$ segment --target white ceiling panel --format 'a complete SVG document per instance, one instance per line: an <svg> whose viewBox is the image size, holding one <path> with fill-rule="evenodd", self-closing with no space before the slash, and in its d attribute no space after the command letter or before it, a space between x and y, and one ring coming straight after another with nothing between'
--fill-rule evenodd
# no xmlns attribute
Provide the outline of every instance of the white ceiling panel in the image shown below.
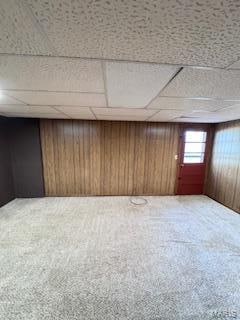
<svg viewBox="0 0 240 320"><path fill-rule="evenodd" d="M218 113L223 120L224 121L228 121L240 119L240 105L236 105L234 106L229 108L223 109L225 110L220 110Z"/></svg>
<svg viewBox="0 0 240 320"><path fill-rule="evenodd" d="M82 120L80 119L85 120L96 120L96 117L92 114L69 114L69 117L72 119L77 119Z"/></svg>
<svg viewBox="0 0 240 320"><path fill-rule="evenodd" d="M240 69L240 60L239 60L235 62L228 67L228 69Z"/></svg>
<svg viewBox="0 0 240 320"><path fill-rule="evenodd" d="M6 105L8 104L12 105L19 104L23 104L23 103L11 97L4 93L2 92L4 91L0 91L0 105Z"/></svg>
<svg viewBox="0 0 240 320"><path fill-rule="evenodd" d="M6 91L9 95L18 99L28 104L37 105L58 105L81 106L102 107L106 107L106 100L104 94L87 93L69 92L58 92L36 91ZM0 101L1 104L1 98Z"/></svg>
<svg viewBox="0 0 240 320"><path fill-rule="evenodd" d="M157 97L148 107L148 109L166 109L171 110L171 109L175 110L194 111L213 111L236 104L236 101L221 100L205 99L190 99L166 97Z"/></svg>
<svg viewBox="0 0 240 320"><path fill-rule="evenodd" d="M54 54L54 50L50 42L40 29L30 11L28 6L23 1L15 0L2 0L0 3L0 53L27 54Z"/></svg>
<svg viewBox="0 0 240 320"><path fill-rule="evenodd" d="M0 112L9 113L26 113L26 117L28 114L29 113L33 112L36 113L44 113L57 114L58 112L53 108L49 106L35 106L17 105L0 105Z"/></svg>
<svg viewBox="0 0 240 320"><path fill-rule="evenodd" d="M231 107L220 110L219 111L206 114L200 112L193 115L198 116L199 116L203 118L208 118L210 122L213 120L216 122L221 119L221 121L228 121L238 119L240 119L240 104L239 104Z"/></svg>
<svg viewBox="0 0 240 320"><path fill-rule="evenodd" d="M240 119L240 104L238 105L237 105L213 112L202 112L186 113L183 115L187 117L185 119L184 117L180 118L174 119L174 121L189 122L198 122L215 123Z"/></svg>
<svg viewBox="0 0 240 320"><path fill-rule="evenodd" d="M55 108L55 109L65 113L74 114L78 113L81 114L89 114L91 113L92 115L91 109L87 107L68 106L58 106L56 107Z"/></svg>
<svg viewBox="0 0 240 320"><path fill-rule="evenodd" d="M194 68L187 67L182 70L165 89L161 92L161 96L189 97L203 97L220 98L227 99L236 98L240 98L240 70L226 70L216 69Z"/></svg>
<svg viewBox="0 0 240 320"><path fill-rule="evenodd" d="M220 0L205 0L199 1L187 0L183 1L175 0L153 0L149 1L143 0L110 0L95 0L75 1L53 0L49 1L35 0L23 0L30 8L36 20L50 41L60 55L130 60L164 63L215 66L224 67L237 60L240 50L240 40L239 25L240 7L238 1Z"/></svg>
<svg viewBox="0 0 240 320"><path fill-rule="evenodd" d="M71 118L66 115L61 113L57 114L53 113L54 114L48 113L36 113L32 112L26 115L26 113L5 113L5 115L9 117L14 117L35 118L39 118L56 119L69 119Z"/></svg>
<svg viewBox="0 0 240 320"><path fill-rule="evenodd" d="M163 122L164 121L170 121L175 118L178 117L182 116L184 113L184 111L182 110L161 110L155 114L150 118L149 117L149 121Z"/></svg>
<svg viewBox="0 0 240 320"><path fill-rule="evenodd" d="M151 116L155 113L156 113L156 110L139 109L121 108L92 108L93 111L95 115L99 118L99 116L103 116L120 117L141 117L145 119L149 118Z"/></svg>
<svg viewBox="0 0 240 320"><path fill-rule="evenodd" d="M75 107L69 106L60 106L55 109L69 116L74 118L91 119L95 119L95 117L93 113L90 108L84 107L79 107L73 106Z"/></svg>
<svg viewBox="0 0 240 320"><path fill-rule="evenodd" d="M175 74L177 72L178 68L171 66L165 66L153 64L133 63L107 62L106 67L107 90L108 96L109 106L114 107L144 107L153 99Z"/></svg>
<svg viewBox="0 0 240 320"><path fill-rule="evenodd" d="M95 0L77 1L53 0L49 1L35 0L0 0L0 96L0 114L31 116L39 115L60 118L152 121L169 121L208 122L218 122L239 119L240 97L240 35L239 28L240 6L237 0L203 0L199 1L185 0L149 0ZM183 69L177 73L182 65Z"/></svg>
<svg viewBox="0 0 240 320"><path fill-rule="evenodd" d="M123 116L118 115L120 116L103 115L98 115L97 118L97 120L101 120L116 121L145 121L146 119L146 117L142 115L138 116L140 115L131 116L127 116L121 115Z"/></svg>
<svg viewBox="0 0 240 320"><path fill-rule="evenodd" d="M191 116L187 117L183 116L183 117L176 118L171 121L171 122L175 122L190 123L215 123L222 122L224 121L220 118L217 118L217 117L210 121L209 118L205 117L195 117Z"/></svg>
<svg viewBox="0 0 240 320"><path fill-rule="evenodd" d="M57 58L41 57L11 56L0 56L0 85L1 89L37 90L58 91L69 91L92 92L98 93L104 92L104 87L101 63L98 61L78 59Z"/></svg>

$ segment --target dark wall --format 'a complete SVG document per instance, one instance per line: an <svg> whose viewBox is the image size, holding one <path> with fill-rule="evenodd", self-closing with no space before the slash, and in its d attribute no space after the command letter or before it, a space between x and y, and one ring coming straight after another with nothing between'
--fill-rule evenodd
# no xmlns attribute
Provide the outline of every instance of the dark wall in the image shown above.
<svg viewBox="0 0 240 320"><path fill-rule="evenodd" d="M8 125L9 123L7 118L0 117L0 206L1 206L12 200L15 197L14 192L11 163L10 152L10 147L8 133Z"/></svg>
<svg viewBox="0 0 240 320"><path fill-rule="evenodd" d="M40 138L39 125L39 120L35 119L27 119L19 118L17 119L11 119L11 132L10 136L13 181L16 198L35 197L44 197L44 188L43 177L42 162Z"/></svg>
<svg viewBox="0 0 240 320"><path fill-rule="evenodd" d="M42 197L45 195L44 190L42 162L39 128L39 119L8 118L0 117L0 207L15 198L38 197Z"/></svg>

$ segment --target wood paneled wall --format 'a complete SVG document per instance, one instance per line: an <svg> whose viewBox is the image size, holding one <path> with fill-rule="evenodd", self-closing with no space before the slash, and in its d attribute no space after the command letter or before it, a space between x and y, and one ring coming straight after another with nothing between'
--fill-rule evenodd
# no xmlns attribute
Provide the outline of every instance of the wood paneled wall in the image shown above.
<svg viewBox="0 0 240 320"><path fill-rule="evenodd" d="M43 158L45 189L47 196L106 195L161 195L174 194L176 176L177 162L174 157L178 152L179 124L133 122L66 120L41 120L41 137Z"/></svg>
<svg viewBox="0 0 240 320"><path fill-rule="evenodd" d="M211 159L207 181L207 188L206 192L209 196L227 206L239 212L240 212L240 120L236 121L228 122L216 125Z"/></svg>

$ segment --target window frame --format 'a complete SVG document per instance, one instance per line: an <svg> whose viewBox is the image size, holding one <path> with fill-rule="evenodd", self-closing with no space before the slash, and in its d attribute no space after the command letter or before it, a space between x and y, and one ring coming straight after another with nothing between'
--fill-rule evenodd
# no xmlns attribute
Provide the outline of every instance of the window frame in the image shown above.
<svg viewBox="0 0 240 320"><path fill-rule="evenodd" d="M182 165L204 165L206 161L206 156L208 148L208 137L209 133L207 128L195 128L187 127L183 132L182 138L181 158L180 160ZM205 144L204 152L194 152L196 153L203 154L203 158L202 162L186 162L184 161L185 157L185 153L192 153L190 152L185 152L185 147L186 143L194 143ZM205 132L205 138L203 142L194 141L190 142L186 142L186 134L188 131Z"/></svg>

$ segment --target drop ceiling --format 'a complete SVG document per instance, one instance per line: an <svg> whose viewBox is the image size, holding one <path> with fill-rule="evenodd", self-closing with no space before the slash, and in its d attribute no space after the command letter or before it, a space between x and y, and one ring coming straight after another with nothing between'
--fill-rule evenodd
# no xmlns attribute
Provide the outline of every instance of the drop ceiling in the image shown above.
<svg viewBox="0 0 240 320"><path fill-rule="evenodd" d="M103 120L196 122L207 122L212 123L240 119L240 31L239 23L240 11L240 2L225 0L182 1L174 0L153 1L115 0L81 0L75 1L9 0L0 2L0 114L9 117L26 117Z"/></svg>

